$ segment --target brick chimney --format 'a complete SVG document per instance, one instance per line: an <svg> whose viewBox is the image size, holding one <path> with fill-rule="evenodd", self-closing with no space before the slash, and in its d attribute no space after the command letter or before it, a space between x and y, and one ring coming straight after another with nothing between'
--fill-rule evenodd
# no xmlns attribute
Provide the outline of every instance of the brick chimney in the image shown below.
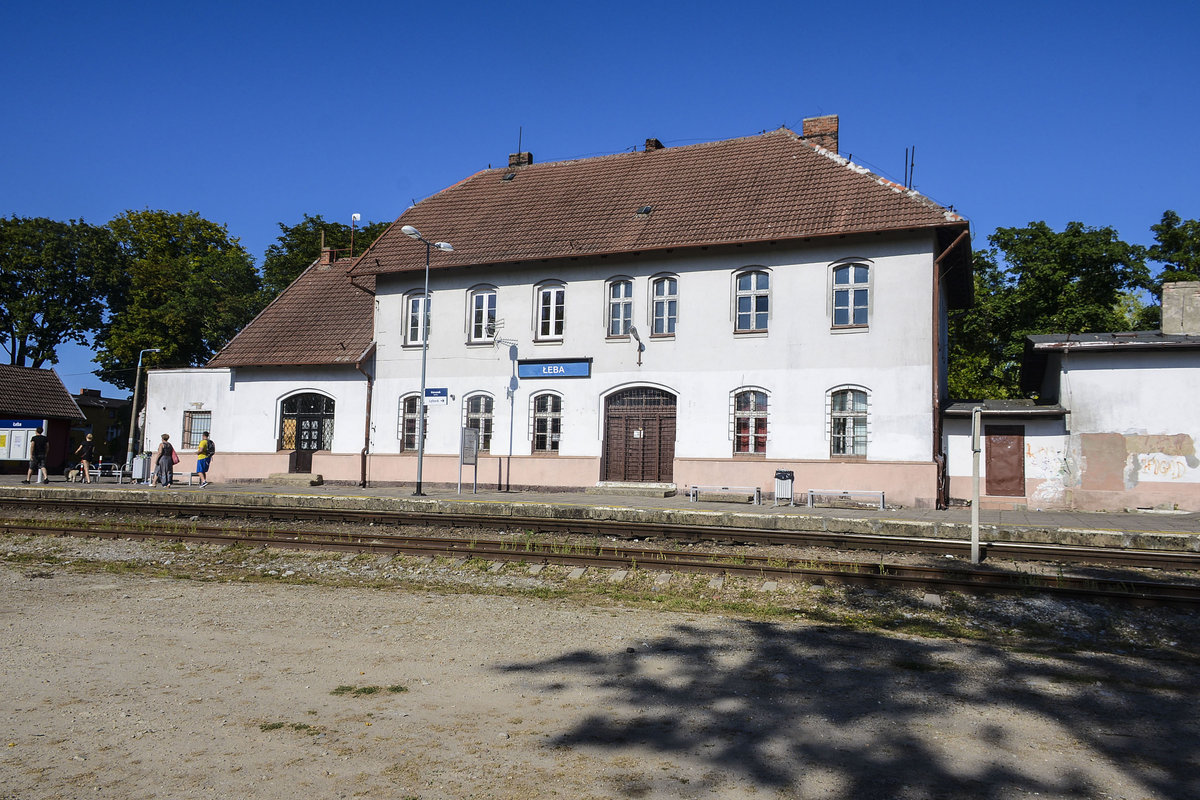
<svg viewBox="0 0 1200 800"><path fill-rule="evenodd" d="M649 152L657 150L664 149L664 145L656 138L647 138L645 141L644 152Z"/></svg>
<svg viewBox="0 0 1200 800"><path fill-rule="evenodd" d="M509 162L508 166L511 168L526 166L533 164L533 158L531 152L520 152L520 153L509 154Z"/></svg>
<svg viewBox="0 0 1200 800"><path fill-rule="evenodd" d="M804 119L802 134L804 139L811 144L821 147L836 154L838 150L838 115L826 115L824 116Z"/></svg>
<svg viewBox="0 0 1200 800"><path fill-rule="evenodd" d="M326 247L322 247L320 257L319 266L324 267L330 266L333 260L333 248Z"/></svg>
<svg viewBox="0 0 1200 800"><path fill-rule="evenodd" d="M1200 281L1164 283L1162 290L1162 312L1161 333L1166 334L1183 334L1200 335Z"/></svg>

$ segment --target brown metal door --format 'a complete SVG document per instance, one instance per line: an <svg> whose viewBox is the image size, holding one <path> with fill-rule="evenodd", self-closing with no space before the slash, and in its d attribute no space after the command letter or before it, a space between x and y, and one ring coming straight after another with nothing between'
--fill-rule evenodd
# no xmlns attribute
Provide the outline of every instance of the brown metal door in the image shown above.
<svg viewBox="0 0 1200 800"><path fill-rule="evenodd" d="M657 389L639 388L619 392L608 398L606 404L603 480L627 482L671 482L673 478L676 403L674 395Z"/></svg>
<svg viewBox="0 0 1200 800"><path fill-rule="evenodd" d="M998 425L985 425L984 430L986 441L986 494L993 496L1025 496L1024 456L1024 426Z"/></svg>

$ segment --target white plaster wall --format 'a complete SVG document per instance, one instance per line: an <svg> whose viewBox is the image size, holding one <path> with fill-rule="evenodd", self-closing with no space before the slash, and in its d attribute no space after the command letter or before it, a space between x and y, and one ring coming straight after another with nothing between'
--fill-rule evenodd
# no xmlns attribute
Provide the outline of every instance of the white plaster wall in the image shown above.
<svg viewBox="0 0 1200 800"><path fill-rule="evenodd" d="M432 316L426 386L447 388L453 399L447 406L430 406L426 453L456 453L466 395L482 390L495 398L493 452L508 452L509 407L505 391L513 371L507 347L466 345L468 292L482 281L496 286L500 336L516 343L519 359L593 359L591 379L522 380L515 396L514 454L530 453L530 397L550 390L563 395L564 420L561 455L600 456L604 396L626 386L657 386L678 395L677 457L727 458L731 455L730 396L735 389L754 386L769 392L768 458L828 458L826 392L845 383L865 387L870 394L868 459L888 461L930 461L932 452L931 240L924 235L887 239L877 237L806 248L745 249L736 257L716 255L609 260L585 266L538 265L490 271L431 272ZM419 390L421 347L403 347L404 295L422 289L423 272L378 280L376 324L378 378L375 391L374 453L399 453L399 398ZM830 263L853 256L872 263L872 315L869 330L831 331ZM766 336L733 335L733 273L751 265L771 272L771 318ZM634 321L646 346L640 367L635 341L606 339L607 312L606 281L618 276L633 279ZM563 342L534 342L534 285L554 278L566 283L566 326ZM679 311L676 335L667 339L651 338L651 281L664 272L678 276Z"/></svg>
<svg viewBox="0 0 1200 800"><path fill-rule="evenodd" d="M1107 353L1071 353L1063 356L1060 383L1061 403L1072 412L1070 426L1073 433L1093 433L1110 432L1132 434L1167 435L1182 433L1200 435L1200 415L1197 411L1196 398L1200 396L1200 351L1119 351Z"/></svg>
<svg viewBox="0 0 1200 800"><path fill-rule="evenodd" d="M272 453L276 451L281 399L293 394L312 391L335 399L334 452L359 452L364 444L365 378L351 367L321 367L317 368L267 368L150 370L147 377L147 417L145 446L154 449L162 433L168 433L177 445L182 438L184 411L212 411L211 433L220 453Z"/></svg>

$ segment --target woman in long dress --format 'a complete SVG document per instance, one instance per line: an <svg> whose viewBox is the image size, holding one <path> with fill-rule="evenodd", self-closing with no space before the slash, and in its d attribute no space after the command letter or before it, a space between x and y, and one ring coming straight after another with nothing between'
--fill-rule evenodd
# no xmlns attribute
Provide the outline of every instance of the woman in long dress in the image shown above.
<svg viewBox="0 0 1200 800"><path fill-rule="evenodd" d="M169 442L169 434L163 433L161 437L161 441L156 451L153 459L154 469L151 486L156 484L166 487L171 487L173 479L173 458L174 448Z"/></svg>

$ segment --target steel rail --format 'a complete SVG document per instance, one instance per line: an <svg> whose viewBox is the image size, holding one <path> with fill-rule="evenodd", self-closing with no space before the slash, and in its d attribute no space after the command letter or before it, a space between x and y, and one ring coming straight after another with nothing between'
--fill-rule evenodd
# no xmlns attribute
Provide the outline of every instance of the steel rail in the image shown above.
<svg viewBox="0 0 1200 800"><path fill-rule="evenodd" d="M695 524L558 518L428 511L289 508L229 504L151 503L114 499L40 497L32 499L0 497L0 506L39 506L75 512L83 508L138 514L248 518L262 518L281 521L335 522L473 529L521 529L539 533L563 533L614 537L618 539L662 538L682 542L712 542L734 544L821 547L879 552L900 552L968 556L971 541L964 539L898 536L887 534L857 533L827 531L777 530ZM1200 552L995 541L983 543L987 557L1069 564L1100 564L1178 571L1200 571Z"/></svg>
<svg viewBox="0 0 1200 800"><path fill-rule="evenodd" d="M363 533L213 528L159 524L134 527L59 522L55 523L4 524L3 530L9 534L80 536L108 538L158 539L219 544L414 555L546 563L597 568L664 570L712 573L735 576L945 591L1023 593L1042 592L1088 599L1102 598L1145 603L1200 603L1200 584L1068 576L1044 576L988 570L826 560L790 559L768 556L678 551L599 544L565 544L559 541L503 540L402 535L379 532Z"/></svg>

